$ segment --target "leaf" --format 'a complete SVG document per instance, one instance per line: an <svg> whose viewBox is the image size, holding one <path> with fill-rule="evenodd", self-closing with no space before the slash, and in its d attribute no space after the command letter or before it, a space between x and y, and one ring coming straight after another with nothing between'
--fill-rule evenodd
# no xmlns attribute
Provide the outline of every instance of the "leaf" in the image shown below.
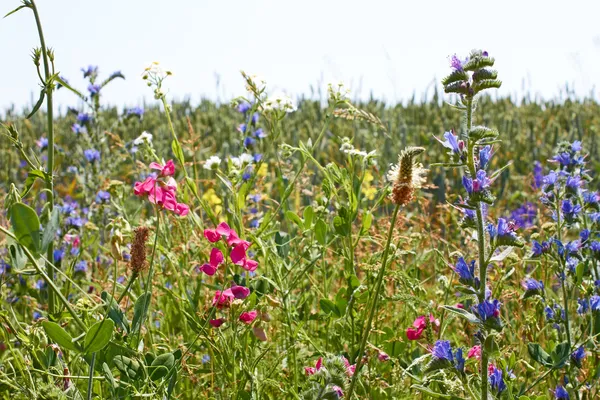
<svg viewBox="0 0 600 400"><path fill-rule="evenodd" d="M349 230L347 224L344 219L343 219L339 216L335 216L333 220L334 228L337 234L341 236L348 236L349 234Z"/></svg>
<svg viewBox="0 0 600 400"><path fill-rule="evenodd" d="M184 164L184 156L183 151L180 144L179 143L176 139L174 139L171 144L172 150L175 156L183 168Z"/></svg>
<svg viewBox="0 0 600 400"><path fill-rule="evenodd" d="M298 227L302 228L303 224L302 221L299 216L294 213L293 211L289 210L285 212L285 218L295 223Z"/></svg>
<svg viewBox="0 0 600 400"><path fill-rule="evenodd" d="M98 351L104 348L111 340L114 328L114 322L110 319L106 319L98 322L91 327L86 334L84 340L84 352L90 354Z"/></svg>
<svg viewBox="0 0 600 400"><path fill-rule="evenodd" d="M372 224L373 218L373 214L370 212L368 212L364 214L362 221L361 234L364 234L368 232Z"/></svg>
<svg viewBox="0 0 600 400"><path fill-rule="evenodd" d="M28 194L32 186L37 178L44 180L46 177L45 173L43 171L35 169L33 169L28 172L28 176L25 181L23 190L22 191L20 195L22 199L23 198Z"/></svg>
<svg viewBox="0 0 600 400"><path fill-rule="evenodd" d="M79 351L81 350L77 344L73 342L73 339L68 332L65 331L61 326L56 323L48 321L43 321L42 325L48 337L61 347L70 350L75 351Z"/></svg>
<svg viewBox="0 0 600 400"><path fill-rule="evenodd" d="M568 356L570 352L570 348L568 342L563 342L556 345L555 349L553 351L551 356L554 361L554 368L560 368L564 365L567 360Z"/></svg>
<svg viewBox="0 0 600 400"><path fill-rule="evenodd" d="M140 364L137 360L121 355L117 355L113 360L115 367L121 372L131 379L135 379L140 369Z"/></svg>
<svg viewBox="0 0 600 400"><path fill-rule="evenodd" d="M66 88L75 94L84 101L86 101L87 97L83 94L74 88L57 74L53 75L53 80L57 82L62 86Z"/></svg>
<svg viewBox="0 0 600 400"><path fill-rule="evenodd" d="M120 307L111 295L104 290L101 295L101 299L105 302L105 309L108 309L108 313L107 316L115 323L117 327L121 328L124 332L128 333L129 329L129 325L126 317Z"/></svg>
<svg viewBox="0 0 600 400"><path fill-rule="evenodd" d="M43 89L40 91L40 95L38 100L34 106L32 110L26 117L26 119L28 119L32 117L39 109L43 103L46 93L45 89Z"/></svg>
<svg viewBox="0 0 600 400"><path fill-rule="evenodd" d="M473 314L463 309L452 306L443 306L441 307L463 318L472 323L476 324L480 323L480 320Z"/></svg>
<svg viewBox="0 0 600 400"><path fill-rule="evenodd" d="M515 247L509 246L506 249L490 258L490 262L501 262L513 252L514 248Z"/></svg>
<svg viewBox="0 0 600 400"><path fill-rule="evenodd" d="M529 354L532 358L532 359L545 366L551 367L553 363L550 355L545 351L543 349L539 344L535 343L528 343L528 350Z"/></svg>
<svg viewBox="0 0 600 400"><path fill-rule="evenodd" d="M103 364L102 362L102 369L104 373L104 375L106 379L111 385L115 390L118 387L116 382L108 365L105 361Z"/></svg>
<svg viewBox="0 0 600 400"><path fill-rule="evenodd" d="M322 245L326 245L327 228L327 224L321 219L318 219L315 225L315 236L318 243Z"/></svg>
<svg viewBox="0 0 600 400"><path fill-rule="evenodd" d="M150 305L151 299L151 293L144 293L138 298L135 304L134 309L134 313L131 330L131 334L135 334L140 330L143 323L143 319L146 315Z"/></svg>
<svg viewBox="0 0 600 400"><path fill-rule="evenodd" d="M6 14L4 17L5 18L15 13L24 8L31 8L27 5L22 5L20 6Z"/></svg>
<svg viewBox="0 0 600 400"><path fill-rule="evenodd" d="M151 379L155 381L160 379L166 376L171 368L175 365L175 356L171 353L165 353L155 358L151 364L150 368L148 368Z"/></svg>
<svg viewBox="0 0 600 400"><path fill-rule="evenodd" d="M310 229L312 225L314 216L314 210L312 206L307 206L304 210L303 212L304 226L305 229Z"/></svg>
<svg viewBox="0 0 600 400"><path fill-rule="evenodd" d="M10 209L10 217L12 226L19 243L30 250L35 254L38 254L40 249L40 221L35 211L30 207L22 203L14 203Z"/></svg>
<svg viewBox="0 0 600 400"><path fill-rule="evenodd" d="M59 217L60 213L58 207L55 207L52 212L49 220L44 229L42 237L41 250L43 252L45 252L53 241L57 232L59 228Z"/></svg>
<svg viewBox="0 0 600 400"><path fill-rule="evenodd" d="M322 311L328 314L334 313L334 314L340 318L341 314L335 303L334 304L331 300L325 299L321 299L319 302Z"/></svg>
<svg viewBox="0 0 600 400"><path fill-rule="evenodd" d="M468 136L470 140L478 141L484 139L496 138L500 134L496 129L492 129L484 126L475 126L469 130Z"/></svg>

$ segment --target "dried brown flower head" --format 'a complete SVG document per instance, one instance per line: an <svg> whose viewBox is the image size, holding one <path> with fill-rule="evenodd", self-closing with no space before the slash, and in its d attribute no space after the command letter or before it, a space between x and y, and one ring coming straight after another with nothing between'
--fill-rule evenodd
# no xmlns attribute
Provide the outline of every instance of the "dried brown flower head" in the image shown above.
<svg viewBox="0 0 600 400"><path fill-rule="evenodd" d="M149 230L146 226L141 226L134 229L134 237L132 245L130 267L133 273L137 274L144 270L147 266L146 255L146 243L148 239L149 234Z"/></svg>
<svg viewBox="0 0 600 400"><path fill-rule="evenodd" d="M400 152L398 164L393 166L388 173L387 177L393 184L391 198L394 203L404 207L413 200L415 191L420 188L426 180L425 176L429 170L424 169L422 164L415 162L414 158L426 150L421 147L408 147Z"/></svg>

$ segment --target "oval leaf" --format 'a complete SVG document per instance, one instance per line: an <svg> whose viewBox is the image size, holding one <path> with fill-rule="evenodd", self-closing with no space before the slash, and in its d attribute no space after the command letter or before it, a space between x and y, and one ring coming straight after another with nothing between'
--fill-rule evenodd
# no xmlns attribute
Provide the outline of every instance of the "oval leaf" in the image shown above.
<svg viewBox="0 0 600 400"><path fill-rule="evenodd" d="M90 354L96 352L104 348L111 340L114 327L114 322L110 319L105 319L107 320L100 321L93 325L86 334L84 340L84 352Z"/></svg>

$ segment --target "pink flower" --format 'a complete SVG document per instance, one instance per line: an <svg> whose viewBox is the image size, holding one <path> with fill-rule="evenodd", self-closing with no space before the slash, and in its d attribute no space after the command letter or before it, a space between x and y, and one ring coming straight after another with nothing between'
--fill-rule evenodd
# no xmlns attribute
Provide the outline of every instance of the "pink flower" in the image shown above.
<svg viewBox="0 0 600 400"><path fill-rule="evenodd" d="M342 360L346 368L346 374L350 377L352 377L354 375L356 367L356 364L350 365L348 359L343 356L342 355Z"/></svg>
<svg viewBox="0 0 600 400"><path fill-rule="evenodd" d="M216 328L220 327L221 325L225 323L225 319L221 318L217 319L212 319L209 321L210 325Z"/></svg>
<svg viewBox="0 0 600 400"><path fill-rule="evenodd" d="M190 209L189 206L183 203L177 203L175 207L175 208L174 212L178 215L182 216L186 216L189 212Z"/></svg>
<svg viewBox="0 0 600 400"><path fill-rule="evenodd" d="M217 307L218 308L229 307L233 301L235 297L234 296L230 289L226 289L226 290L222 292L217 290L213 299L212 305Z"/></svg>
<svg viewBox="0 0 600 400"><path fill-rule="evenodd" d="M246 324L251 324L257 316L257 311L255 310L251 311L242 313L239 318L240 321Z"/></svg>
<svg viewBox="0 0 600 400"><path fill-rule="evenodd" d="M217 248L212 248L209 263L206 263L199 268L199 270L205 273L210 276L214 275L219 265L223 264L224 257L221 251Z"/></svg>
<svg viewBox="0 0 600 400"><path fill-rule="evenodd" d="M382 351L379 351L378 354L378 359L383 362L388 361L390 358L388 354Z"/></svg>
<svg viewBox="0 0 600 400"><path fill-rule="evenodd" d="M220 240L223 235L229 237L230 232L232 231L226 222L222 222L214 229L204 229L204 237L212 243L214 243Z"/></svg>
<svg viewBox="0 0 600 400"><path fill-rule="evenodd" d="M308 376L313 375L322 368L322 357L320 357L317 361L315 367L304 367L306 375Z"/></svg>
<svg viewBox="0 0 600 400"><path fill-rule="evenodd" d="M148 176L144 182L135 182L134 187L134 194L137 196L143 196L151 192L156 185L157 183L156 179L151 176Z"/></svg>
<svg viewBox="0 0 600 400"><path fill-rule="evenodd" d="M333 384L332 389L335 393L336 391L337 396L341 398L344 394L342 388L338 386L334 385Z"/></svg>
<svg viewBox="0 0 600 400"><path fill-rule="evenodd" d="M230 230L228 235L227 242L229 246L235 246L242 245L244 249L244 251L248 249L249 248L251 243L247 241L240 239L236 232L234 230Z"/></svg>
<svg viewBox="0 0 600 400"><path fill-rule="evenodd" d="M419 340L422 336L427 326L426 316L418 316L413 323L413 327L407 328L406 333L408 340ZM429 320L433 326L435 331L440 325L439 320L436 320L431 314Z"/></svg>
<svg viewBox="0 0 600 400"><path fill-rule="evenodd" d="M476 345L469 349L467 354L467 358L471 358L475 357L478 361L481 357L481 347L480 345Z"/></svg>
<svg viewBox="0 0 600 400"><path fill-rule="evenodd" d="M64 236L64 240L65 242L70 244L75 248L79 247L80 243L80 239L79 236L70 234L65 234Z"/></svg>
<svg viewBox="0 0 600 400"><path fill-rule="evenodd" d="M230 254L231 259L234 264L239 265L243 268L248 271L255 271L259 263L254 260L248 259L246 255L246 251L247 247L242 243L238 243L233 249Z"/></svg>
<svg viewBox="0 0 600 400"><path fill-rule="evenodd" d="M169 160L163 165L159 163L155 162L149 163L149 167L153 169L160 170L162 176L170 176L174 175L175 170L175 166L173 162L173 160Z"/></svg>
<svg viewBox="0 0 600 400"><path fill-rule="evenodd" d="M247 289L249 288L243 286L239 286L234 284L231 288L231 291L236 299L244 299L250 295L250 289Z"/></svg>

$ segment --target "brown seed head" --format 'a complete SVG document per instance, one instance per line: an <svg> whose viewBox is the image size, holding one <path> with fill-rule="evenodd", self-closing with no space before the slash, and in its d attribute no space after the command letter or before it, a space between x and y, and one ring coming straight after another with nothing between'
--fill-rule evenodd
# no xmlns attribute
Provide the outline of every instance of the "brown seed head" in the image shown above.
<svg viewBox="0 0 600 400"><path fill-rule="evenodd" d="M146 255L146 243L148 239L149 234L149 230L146 226L141 226L134 229L134 237L132 245L130 267L133 273L137 274L144 270L147 266Z"/></svg>

